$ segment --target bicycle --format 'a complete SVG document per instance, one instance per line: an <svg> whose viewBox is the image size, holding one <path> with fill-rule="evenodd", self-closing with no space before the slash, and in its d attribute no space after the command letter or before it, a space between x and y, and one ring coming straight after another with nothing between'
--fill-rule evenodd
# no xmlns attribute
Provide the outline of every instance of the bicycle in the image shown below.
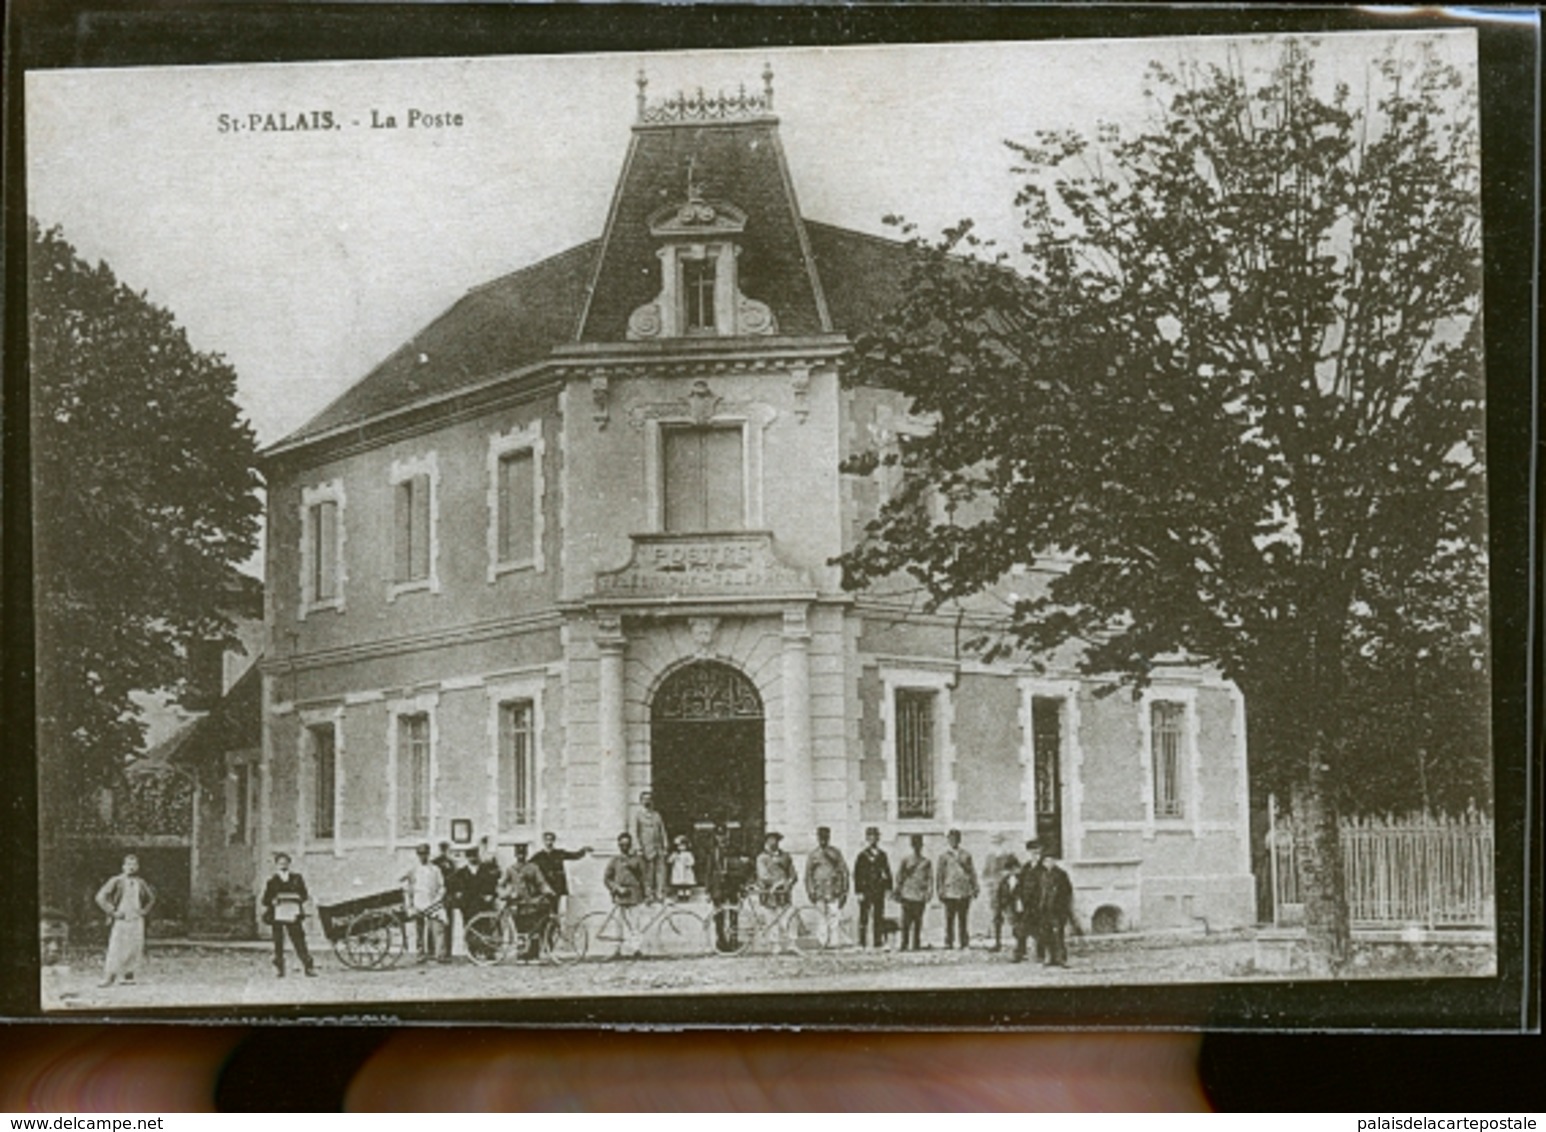
<svg viewBox="0 0 1546 1132"><path fill-rule="evenodd" d="M469 958L477 965L488 966L504 961L512 955L525 956L535 947L536 957L541 961L565 965L576 963L584 958L588 948L588 939L580 924L563 922L555 910L547 910L533 930L521 930L519 910L515 904L507 902L501 909L477 914L465 925L463 933Z"/></svg>
<svg viewBox="0 0 1546 1132"><path fill-rule="evenodd" d="M739 903L733 907L722 905L715 909L716 917L731 912L734 917L733 929L727 925L725 950L734 954L744 954L763 939L771 938L777 941L776 951L781 952L787 949L798 955L805 956L821 950L826 946L826 924L820 912L812 906L795 906L786 893L776 889L766 894L754 886L745 890ZM768 902L768 896L779 898L786 902Z"/></svg>
<svg viewBox="0 0 1546 1132"><path fill-rule="evenodd" d="M609 958L618 956L628 935L622 916L632 913L636 915L651 907L656 910L647 914L646 922L637 926L633 934L641 943L649 937L661 954L702 955L710 950L709 925L706 919L686 908L663 903L655 905L636 905L627 907L615 904L608 910L592 912L581 919L577 928L585 937L589 952Z"/></svg>

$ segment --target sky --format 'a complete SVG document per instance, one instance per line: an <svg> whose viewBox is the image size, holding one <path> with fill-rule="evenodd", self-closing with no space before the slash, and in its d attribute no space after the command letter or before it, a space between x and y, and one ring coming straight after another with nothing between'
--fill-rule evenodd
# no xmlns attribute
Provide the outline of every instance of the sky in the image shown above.
<svg viewBox="0 0 1546 1132"><path fill-rule="evenodd" d="M1266 59L1272 41L1189 38L470 59L49 71L27 74L28 210L46 226L58 225L87 261L105 260L123 281L174 313L196 348L223 354L237 370L239 400L265 446L298 428L469 289L600 234L635 119L636 75L643 68L651 101L685 90L759 90L764 63L771 63L782 139L803 213L811 219L884 234L886 214L903 213L929 234L968 215L1006 246L1016 243L1015 180L1004 139L1031 140L1038 129L1092 130L1099 121L1137 126L1147 111L1141 88L1147 63L1222 60L1228 50ZM1318 37L1321 75L1360 83L1368 61L1400 35L1353 33ZM221 128L285 113L290 121L326 112L338 128L278 131ZM1474 76L1475 37L1465 31L1438 36L1443 53ZM460 126L408 126L412 112L461 116ZM371 128L390 114L398 128Z"/></svg>

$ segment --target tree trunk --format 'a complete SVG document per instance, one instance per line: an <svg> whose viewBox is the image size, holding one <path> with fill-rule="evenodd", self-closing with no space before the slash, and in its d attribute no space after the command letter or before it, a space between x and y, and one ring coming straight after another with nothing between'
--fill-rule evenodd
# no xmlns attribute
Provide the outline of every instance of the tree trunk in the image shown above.
<svg viewBox="0 0 1546 1132"><path fill-rule="evenodd" d="M1308 772L1294 787L1293 812L1296 863L1305 907L1306 942L1311 975L1324 977L1337 975L1351 958L1350 924L1340 838L1339 812L1322 758L1310 758Z"/></svg>

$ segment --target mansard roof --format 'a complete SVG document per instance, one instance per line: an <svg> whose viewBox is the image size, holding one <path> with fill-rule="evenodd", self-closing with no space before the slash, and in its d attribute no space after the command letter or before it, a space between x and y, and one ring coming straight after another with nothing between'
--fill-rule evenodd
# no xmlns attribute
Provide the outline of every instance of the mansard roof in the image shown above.
<svg viewBox="0 0 1546 1132"><path fill-rule="evenodd" d="M661 126L636 125L604 233L590 300L576 338L583 343L624 341L631 312L654 299L660 290L659 240L650 233L652 216L689 198L689 179L696 178L706 199L725 202L746 216L738 265L742 293L773 308L782 336L808 336L833 331L816 274L773 118L765 116L736 121L692 121Z"/></svg>
<svg viewBox="0 0 1546 1132"><path fill-rule="evenodd" d="M545 361L555 347L575 343L625 342L630 313L656 298L662 282L651 221L700 189L704 199L731 205L743 229L736 238L741 293L773 308L780 338L863 332L900 298L910 252L903 243L802 219L777 134L777 120L766 107L722 120L690 114L691 102L677 102L690 113L647 118L641 110L602 236L472 290L308 422L269 450L271 454L300 448L325 436L491 383Z"/></svg>

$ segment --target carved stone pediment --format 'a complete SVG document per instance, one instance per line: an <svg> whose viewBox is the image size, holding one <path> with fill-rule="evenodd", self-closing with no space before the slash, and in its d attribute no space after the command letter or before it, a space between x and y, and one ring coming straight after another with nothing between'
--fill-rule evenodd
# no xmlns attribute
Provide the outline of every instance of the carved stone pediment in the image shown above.
<svg viewBox="0 0 1546 1132"><path fill-rule="evenodd" d="M629 599L639 601L667 601L705 597L731 597L751 599L808 594L815 589L805 570L783 562L777 555L770 531L752 531L720 534L661 534L632 536L633 550L629 563L617 570L597 574L594 597L598 599Z"/></svg>

